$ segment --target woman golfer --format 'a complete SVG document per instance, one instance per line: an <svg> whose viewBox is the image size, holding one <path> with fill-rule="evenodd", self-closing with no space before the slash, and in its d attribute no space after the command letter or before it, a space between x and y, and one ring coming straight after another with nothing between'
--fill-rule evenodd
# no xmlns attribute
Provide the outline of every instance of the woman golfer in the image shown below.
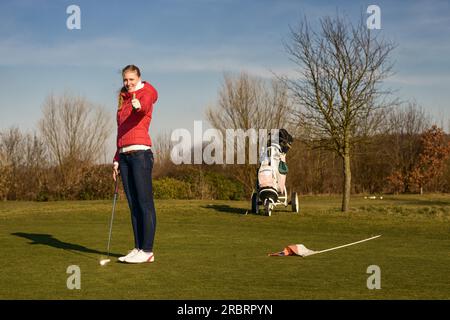
<svg viewBox="0 0 450 320"><path fill-rule="evenodd" d="M153 154L150 148L152 144L149 134L149 127L152 117L153 105L157 100L157 92L154 87L147 82L141 80L141 74L139 68L133 65L128 65L122 70L123 86L120 91L118 99L117 122L118 126L117 139L117 150L113 162L113 178L115 182L120 171L121 178L131 213L131 218L135 244L133 249L126 255L119 258L119 261L129 263L154 262L153 246L156 224L156 217L152 189Z"/></svg>

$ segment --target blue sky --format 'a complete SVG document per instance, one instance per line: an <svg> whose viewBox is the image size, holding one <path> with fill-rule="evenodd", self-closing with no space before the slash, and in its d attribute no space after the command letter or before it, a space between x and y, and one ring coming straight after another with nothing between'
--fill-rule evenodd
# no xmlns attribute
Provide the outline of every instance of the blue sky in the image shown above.
<svg viewBox="0 0 450 320"><path fill-rule="evenodd" d="M282 41L288 39L289 25L295 26L301 17L306 16L313 23L322 16L335 14L337 10L356 21L371 3L381 7L381 34L399 45L393 54L395 75L385 84L397 90L397 96L405 100L415 100L436 118L444 121L446 127L449 120L450 82L450 0L418 1L376 1L212 0L149 0L126 2L122 1L2 0L0 4L0 130L16 125L25 131L35 129L45 97L52 92L61 95L65 90L84 96L91 101L102 105L113 115L116 107L115 94L121 84L120 69L128 64L135 64L141 67L143 79L151 82L159 92L159 100L155 107L150 132L153 137L163 131L178 128L192 129L194 120L204 119L204 108L215 103L224 73L245 71L269 79L272 71L281 74L292 74L294 67L284 50ZM67 30L66 25L67 15L66 8L73 3L81 8L81 30Z"/></svg>

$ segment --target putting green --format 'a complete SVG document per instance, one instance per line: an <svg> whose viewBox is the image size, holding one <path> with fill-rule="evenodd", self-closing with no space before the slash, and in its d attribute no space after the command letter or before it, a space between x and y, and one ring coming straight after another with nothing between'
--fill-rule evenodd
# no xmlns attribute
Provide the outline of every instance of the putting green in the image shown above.
<svg viewBox="0 0 450 320"><path fill-rule="evenodd" d="M340 197L300 197L301 211L298 215L278 207L271 217L246 214L251 202L217 201L157 201L157 231L154 250L156 261L150 264L129 265L117 262L117 257L127 252L133 245L130 219L125 200L119 199L112 234L110 262L104 266L99 265L99 260L105 258L112 201L46 202L0 202L0 236L2 263L0 278L0 299L450 299L450 285L448 270L450 263L450 197L445 195L425 196L386 196L381 200L370 200L357 196L352 198L350 214L338 212ZM282 250L287 245L300 243L313 250L321 250L364 239L382 233L380 238L352 246L304 258L296 257L267 257L268 253ZM368 278L374 276L373 266L378 266L381 289L367 289Z"/></svg>

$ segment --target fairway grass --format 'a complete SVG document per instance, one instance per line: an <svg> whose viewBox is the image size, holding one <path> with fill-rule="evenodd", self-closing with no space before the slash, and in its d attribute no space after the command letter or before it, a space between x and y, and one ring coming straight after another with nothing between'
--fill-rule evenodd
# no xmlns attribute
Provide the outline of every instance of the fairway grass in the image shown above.
<svg viewBox="0 0 450 320"><path fill-rule="evenodd" d="M128 265L117 262L117 257L127 253L133 246L131 222L127 205L123 198L118 201L111 243L111 263L100 267L99 261L106 253L112 201L34 202L0 202L0 232L1 254L0 299L284 299L450 299L450 195L428 195L424 196L386 196L381 200L368 200L361 196L353 196L351 203L351 211L345 214L338 211L341 199L336 196L300 196L301 213L296 214L278 206L271 217L248 214L250 203L243 201L208 201L156 200L157 216L157 230L154 249L156 261L151 264ZM280 251L287 245L301 243L313 250L321 250L364 239L379 234L380 238L338 250L308 257L267 257L268 253ZM72 265L79 266L81 273L81 289L67 289L67 268ZM371 274L366 272L370 265L377 265L381 271L381 289L368 290L367 281Z"/></svg>

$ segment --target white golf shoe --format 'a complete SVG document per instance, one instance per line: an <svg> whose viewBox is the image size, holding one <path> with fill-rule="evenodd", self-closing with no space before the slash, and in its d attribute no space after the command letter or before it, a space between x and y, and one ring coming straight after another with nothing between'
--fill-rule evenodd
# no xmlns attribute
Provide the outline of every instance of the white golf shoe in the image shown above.
<svg viewBox="0 0 450 320"><path fill-rule="evenodd" d="M129 263L137 263L154 262L154 256L153 252L146 252L142 250L139 250L138 253L128 258L125 258L124 262Z"/></svg>
<svg viewBox="0 0 450 320"><path fill-rule="evenodd" d="M127 255L120 257L117 259L121 262L125 262L125 259L130 258L135 255L139 252L139 249L135 248L134 249L130 251Z"/></svg>

